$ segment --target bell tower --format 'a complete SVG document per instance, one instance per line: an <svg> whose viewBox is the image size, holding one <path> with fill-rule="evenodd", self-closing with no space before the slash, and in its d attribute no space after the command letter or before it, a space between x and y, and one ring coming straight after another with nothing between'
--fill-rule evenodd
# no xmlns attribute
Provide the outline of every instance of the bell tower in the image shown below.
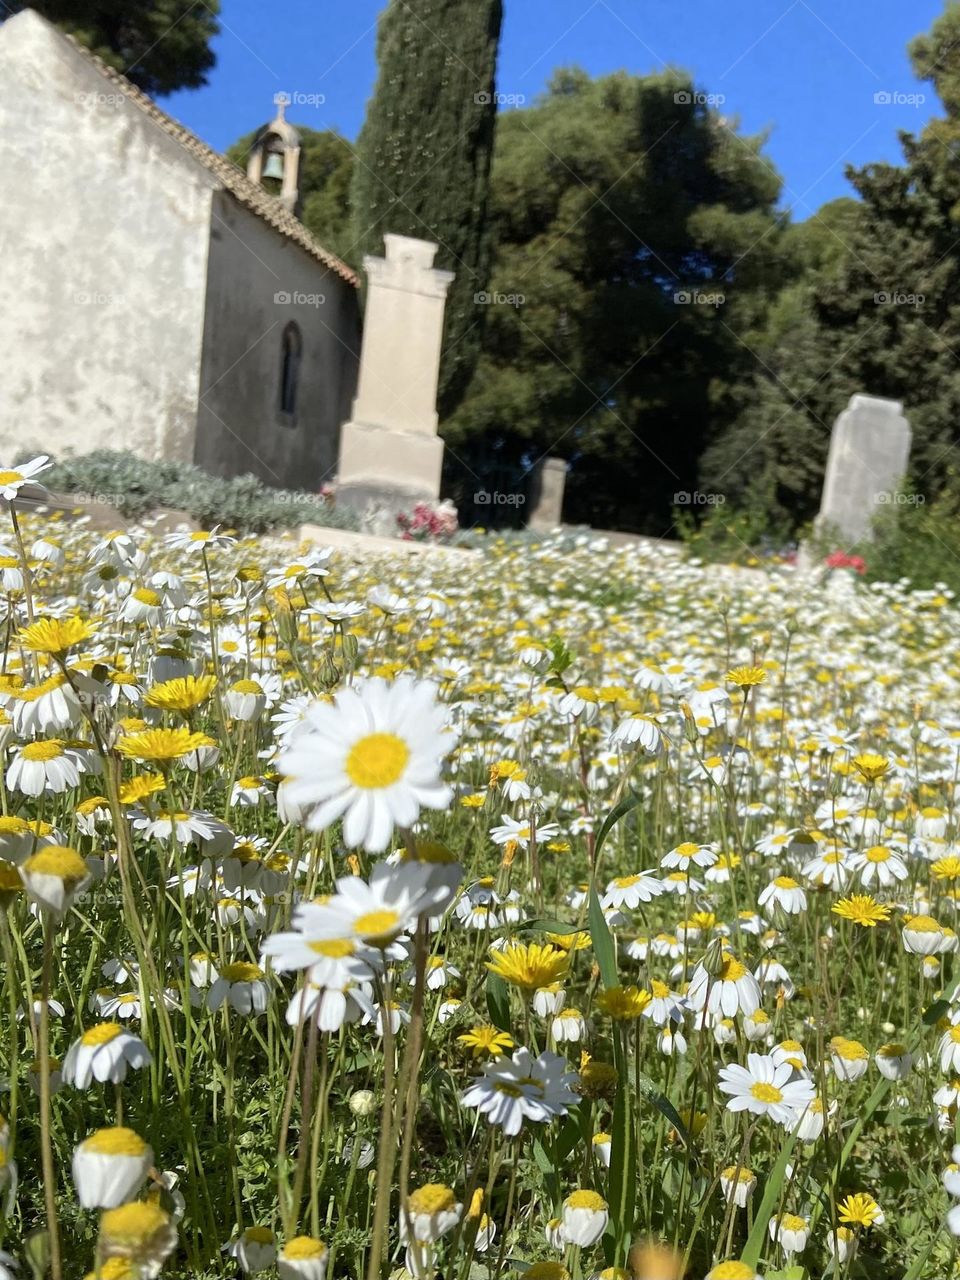
<svg viewBox="0 0 960 1280"><path fill-rule="evenodd" d="M279 199L292 214L299 215L300 203L299 181L300 139L298 132L285 118L285 110L290 100L288 95L279 92L274 99L277 110L273 120L259 129L250 152L247 167L247 178Z"/></svg>

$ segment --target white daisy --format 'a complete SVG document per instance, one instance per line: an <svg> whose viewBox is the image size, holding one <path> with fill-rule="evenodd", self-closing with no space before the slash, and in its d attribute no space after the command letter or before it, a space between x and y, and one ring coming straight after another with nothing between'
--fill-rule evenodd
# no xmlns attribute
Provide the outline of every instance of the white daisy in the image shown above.
<svg viewBox="0 0 960 1280"><path fill-rule="evenodd" d="M787 1127L793 1126L815 1096L815 1084L804 1078L790 1080L795 1070L788 1062L778 1062L774 1056L748 1053L746 1068L734 1063L720 1069L719 1089L730 1096L726 1109L736 1112L746 1110L757 1115L769 1115L779 1123Z"/></svg>
<svg viewBox="0 0 960 1280"><path fill-rule="evenodd" d="M580 1100L574 1089L579 1080L578 1074L569 1070L566 1059L546 1051L535 1058L527 1048L521 1048L515 1051L511 1059L504 1057L491 1061L463 1094L461 1100L464 1106L474 1108L487 1117L488 1123L500 1127L507 1136L517 1136L525 1119L542 1123L567 1113L568 1108Z"/></svg>
<svg viewBox="0 0 960 1280"><path fill-rule="evenodd" d="M279 771L286 776L288 798L306 811L309 830L324 830L342 816L344 843L378 853L389 845L395 825L410 828L423 808L445 809L453 794L441 778L441 761L451 744L445 709L437 704L434 684L404 676L391 684L377 677L339 692L333 703L316 703L308 712L305 723L277 760Z"/></svg>
<svg viewBox="0 0 960 1280"><path fill-rule="evenodd" d="M40 455L33 459L10 468L0 469L0 497L8 501L15 499L22 488L27 487L27 495L34 498L42 498L48 493L42 484L34 482L34 478L53 465L47 455Z"/></svg>
<svg viewBox="0 0 960 1280"><path fill-rule="evenodd" d="M601 904L604 908L624 908L635 910L643 903L647 903L664 892L663 884L655 878L654 872L645 870L628 875L617 877L608 883Z"/></svg>
<svg viewBox="0 0 960 1280"><path fill-rule="evenodd" d="M88 1089L93 1081L121 1083L125 1079L129 1068L141 1069L151 1064L152 1056L144 1043L135 1035L113 1022L104 1022L89 1028L69 1049L63 1062L62 1072L63 1080L79 1089Z"/></svg>

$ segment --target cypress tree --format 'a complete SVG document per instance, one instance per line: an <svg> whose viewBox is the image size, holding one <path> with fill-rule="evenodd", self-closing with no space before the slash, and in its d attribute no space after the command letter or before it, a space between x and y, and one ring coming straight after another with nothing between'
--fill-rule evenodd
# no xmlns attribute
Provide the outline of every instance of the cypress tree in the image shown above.
<svg viewBox="0 0 960 1280"><path fill-rule="evenodd" d="M435 266L457 273L448 297L439 395L441 416L446 416L459 401L475 366L485 308L474 300L487 286L490 252L486 212L496 113L495 71L503 11L502 0L390 0L380 19L377 39L378 79L358 141L351 196L357 259L365 253L383 254L383 233L391 232L434 241L439 245Z"/></svg>

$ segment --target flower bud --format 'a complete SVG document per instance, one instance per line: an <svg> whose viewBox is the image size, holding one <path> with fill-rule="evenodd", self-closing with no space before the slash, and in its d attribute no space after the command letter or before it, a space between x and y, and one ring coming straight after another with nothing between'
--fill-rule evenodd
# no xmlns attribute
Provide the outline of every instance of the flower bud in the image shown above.
<svg viewBox="0 0 960 1280"><path fill-rule="evenodd" d="M372 1115L376 1110L376 1099L372 1090L356 1090L351 1096L348 1103L350 1111L357 1117L366 1117Z"/></svg>

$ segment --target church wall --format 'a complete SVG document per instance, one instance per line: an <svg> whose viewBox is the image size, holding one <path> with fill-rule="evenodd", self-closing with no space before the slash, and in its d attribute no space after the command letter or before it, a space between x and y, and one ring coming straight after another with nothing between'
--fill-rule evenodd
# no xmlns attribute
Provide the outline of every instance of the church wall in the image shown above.
<svg viewBox="0 0 960 1280"><path fill-rule="evenodd" d="M251 472L271 485L315 491L336 472L340 425L348 416L355 388L359 342L359 295L352 287L291 241L281 237L226 193L217 193L213 202L200 403L195 461L206 469L226 476ZM302 344L295 415L281 413L281 385L284 329L292 322L298 327Z"/></svg>
<svg viewBox="0 0 960 1280"><path fill-rule="evenodd" d="M77 51L28 10L0 26L0 171L4 174L0 224L0 458L35 450L63 456L99 447L128 448L148 457L190 458L193 454L213 176L189 157Z"/></svg>

